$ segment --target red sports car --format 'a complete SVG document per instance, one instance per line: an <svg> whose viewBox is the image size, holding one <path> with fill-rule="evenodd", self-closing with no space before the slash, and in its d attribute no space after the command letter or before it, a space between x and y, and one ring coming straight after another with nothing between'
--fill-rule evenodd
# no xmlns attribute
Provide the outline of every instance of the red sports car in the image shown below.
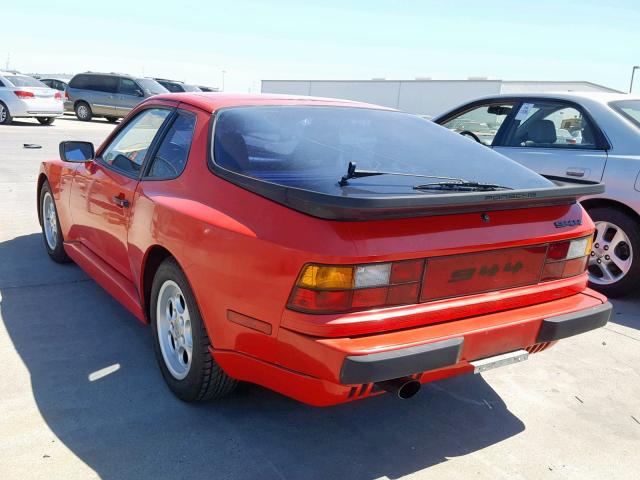
<svg viewBox="0 0 640 480"><path fill-rule="evenodd" d="M73 260L140 320L150 324L158 363L169 388L184 401L210 400L231 393L239 380L256 383L312 405L332 405L391 391L404 399L416 393L422 383L519 361L559 340L606 324L612 308L603 296L588 289L585 268L595 227L575 198L603 191L603 185L542 177L494 152L419 117L367 104L338 100L281 96L186 93L151 97L132 111L97 151L87 142L62 142L59 160L43 162L38 179L38 211L47 253L57 262Z"/></svg>

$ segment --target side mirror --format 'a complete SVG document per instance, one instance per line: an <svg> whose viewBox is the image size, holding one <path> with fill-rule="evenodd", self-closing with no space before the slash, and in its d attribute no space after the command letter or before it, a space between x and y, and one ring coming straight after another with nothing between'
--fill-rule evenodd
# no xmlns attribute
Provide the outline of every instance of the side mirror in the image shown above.
<svg viewBox="0 0 640 480"><path fill-rule="evenodd" d="M64 141L60 143L59 148L60 157L63 161L80 163L93 160L95 156L95 151L94 146L91 142L75 141Z"/></svg>

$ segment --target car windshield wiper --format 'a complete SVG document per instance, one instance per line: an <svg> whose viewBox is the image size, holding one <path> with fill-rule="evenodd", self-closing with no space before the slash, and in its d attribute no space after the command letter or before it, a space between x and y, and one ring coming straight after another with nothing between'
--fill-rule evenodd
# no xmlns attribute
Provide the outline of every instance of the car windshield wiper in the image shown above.
<svg viewBox="0 0 640 480"><path fill-rule="evenodd" d="M412 188L416 190L433 190L456 191L483 191L508 190L513 190L513 188L495 184L482 183L471 181L465 181L459 182L453 181L455 182L439 182L417 185Z"/></svg>
<svg viewBox="0 0 640 480"><path fill-rule="evenodd" d="M416 174L395 172L376 171L366 170L356 170L356 163L352 162L349 162L347 174L342 177L338 183L340 186L344 186L348 185L348 180L355 178L370 177L370 176L387 175L399 176L416 177L447 180L450 181L444 183L450 183L465 184L469 181L463 179L451 177Z"/></svg>

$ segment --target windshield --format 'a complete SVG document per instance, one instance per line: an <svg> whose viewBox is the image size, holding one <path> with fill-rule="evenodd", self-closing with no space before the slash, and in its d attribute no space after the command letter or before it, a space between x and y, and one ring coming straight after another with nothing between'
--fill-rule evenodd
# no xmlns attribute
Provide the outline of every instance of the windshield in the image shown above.
<svg viewBox="0 0 640 480"><path fill-rule="evenodd" d="M350 180L347 187L337 184L346 172L350 161L356 163L358 170L371 170L461 178L484 183L494 183L514 188L543 188L553 186L551 182L524 167L489 149L429 121L409 114L385 110L343 107L317 106L258 106L225 109L217 114L214 136L214 162L226 169L261 180L282 185L338 195L397 194L414 194L413 186L425 182L417 177L381 175Z"/></svg>
<svg viewBox="0 0 640 480"><path fill-rule="evenodd" d="M157 94L168 93L169 91L164 87L154 80L142 78L143 79L136 79L136 82L145 90L152 94Z"/></svg>
<svg viewBox="0 0 640 480"><path fill-rule="evenodd" d="M633 122L636 126L640 128L640 100L625 100L623 101L612 102L610 105L617 111L625 117Z"/></svg>
<svg viewBox="0 0 640 480"><path fill-rule="evenodd" d="M50 88L46 84L34 78L28 76L22 75L8 75L4 77L16 87L35 87Z"/></svg>

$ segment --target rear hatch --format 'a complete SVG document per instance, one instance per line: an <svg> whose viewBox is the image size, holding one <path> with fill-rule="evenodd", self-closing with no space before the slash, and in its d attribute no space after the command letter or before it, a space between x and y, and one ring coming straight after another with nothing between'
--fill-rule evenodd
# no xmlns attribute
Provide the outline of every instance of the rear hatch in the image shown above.
<svg viewBox="0 0 640 480"><path fill-rule="evenodd" d="M300 265L282 320L282 326L315 336L357 335L449 320L546 301L581 292L586 286L585 266L593 225L577 202L579 196L603 192L600 183L574 183L543 177L481 145L416 116L382 109L321 106L264 106L225 109L215 114L210 167L219 177L312 218L298 215L297 228L308 233L320 222L332 224L337 236L327 239L323 254L305 250L303 242L296 246L302 250L292 256ZM282 215L284 225L297 216Z"/></svg>

